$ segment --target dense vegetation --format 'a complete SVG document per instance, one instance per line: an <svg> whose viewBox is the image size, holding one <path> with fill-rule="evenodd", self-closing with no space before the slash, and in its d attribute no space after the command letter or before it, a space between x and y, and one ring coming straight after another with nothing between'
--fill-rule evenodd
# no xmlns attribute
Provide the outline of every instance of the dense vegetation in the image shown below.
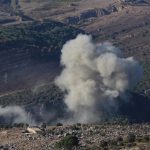
<svg viewBox="0 0 150 150"><path fill-rule="evenodd" d="M143 77L141 81L136 88L135 91L144 95L149 98L150 98L150 62L149 61L145 61L142 63L143 69Z"/></svg>
<svg viewBox="0 0 150 150"><path fill-rule="evenodd" d="M58 57L63 44L68 40L73 38L78 34L82 32L81 30L68 26L65 25L61 23L53 21L45 21L44 23L40 22L29 23L27 24L17 25L6 27L1 27L0 30L0 51L5 51L9 49L10 52L14 49L28 50L28 52L31 56L31 57L39 60L39 58L44 58L44 60L49 56L53 56L50 58L54 58Z"/></svg>
<svg viewBox="0 0 150 150"><path fill-rule="evenodd" d="M70 150L77 146L78 146L79 141L78 138L78 137L70 135L67 136L62 139L62 140L57 143L55 147L57 148L55 149L62 149L62 148L66 150Z"/></svg>
<svg viewBox="0 0 150 150"><path fill-rule="evenodd" d="M3 96L0 97L0 105L4 106L3 107L7 106L16 105L25 105L34 103L38 104L43 103L50 102L50 103L55 101L55 103L57 103L63 99L63 93L53 84L49 84L51 85L47 85L40 87L35 91L31 89L25 90L23 90L16 92Z"/></svg>

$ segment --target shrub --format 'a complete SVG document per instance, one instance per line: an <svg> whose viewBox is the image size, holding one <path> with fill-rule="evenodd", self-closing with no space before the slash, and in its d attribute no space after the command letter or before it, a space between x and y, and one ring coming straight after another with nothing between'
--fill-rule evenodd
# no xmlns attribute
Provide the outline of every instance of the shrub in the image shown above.
<svg viewBox="0 0 150 150"><path fill-rule="evenodd" d="M72 125L71 129L74 130L79 130L80 128L78 126L74 125Z"/></svg>
<svg viewBox="0 0 150 150"><path fill-rule="evenodd" d="M118 143L114 140L110 140L109 143L110 146L116 146L117 144Z"/></svg>
<svg viewBox="0 0 150 150"><path fill-rule="evenodd" d="M125 145L129 148L133 146L133 144L131 143L127 143L127 145Z"/></svg>
<svg viewBox="0 0 150 150"><path fill-rule="evenodd" d="M107 149L109 148L105 147L101 150L109 150Z"/></svg>
<svg viewBox="0 0 150 150"><path fill-rule="evenodd" d="M6 124L0 124L0 128L7 129L13 128L12 127L12 125Z"/></svg>
<svg viewBox="0 0 150 150"><path fill-rule="evenodd" d="M75 136L69 135L65 137L62 139L62 140L57 143L56 143L55 147L58 149L65 148L63 149L70 150L74 147L78 146L79 141L77 137Z"/></svg>
<svg viewBox="0 0 150 150"><path fill-rule="evenodd" d="M124 146L125 145L123 141L121 141L116 144L119 146Z"/></svg>
<svg viewBox="0 0 150 150"><path fill-rule="evenodd" d="M81 123L77 123L77 126L81 126Z"/></svg>
<svg viewBox="0 0 150 150"><path fill-rule="evenodd" d="M129 133L127 137L127 142L131 143L135 142L136 136L134 134L130 133Z"/></svg>
<svg viewBox="0 0 150 150"><path fill-rule="evenodd" d="M29 124L25 123L15 123L14 122L13 127L22 128L26 128L30 125Z"/></svg>
<svg viewBox="0 0 150 150"><path fill-rule="evenodd" d="M56 126L63 126L63 124L61 123L57 123Z"/></svg>
<svg viewBox="0 0 150 150"><path fill-rule="evenodd" d="M138 137L136 140L138 141L136 142L142 142L142 137Z"/></svg>
<svg viewBox="0 0 150 150"><path fill-rule="evenodd" d="M144 142L149 142L150 140L149 136L144 136L143 139Z"/></svg>
<svg viewBox="0 0 150 150"><path fill-rule="evenodd" d="M119 137L117 137L116 141L119 142L123 141L123 139L120 135Z"/></svg>
<svg viewBox="0 0 150 150"><path fill-rule="evenodd" d="M42 129L46 129L46 123L42 123L41 128Z"/></svg>
<svg viewBox="0 0 150 150"><path fill-rule="evenodd" d="M102 147L106 147L108 145L107 141L103 140L100 142L100 146Z"/></svg>

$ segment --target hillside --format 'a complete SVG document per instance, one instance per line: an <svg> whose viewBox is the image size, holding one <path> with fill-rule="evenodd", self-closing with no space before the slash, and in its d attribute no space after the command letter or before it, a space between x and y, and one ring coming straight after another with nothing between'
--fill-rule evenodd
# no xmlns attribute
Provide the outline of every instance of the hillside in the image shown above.
<svg viewBox="0 0 150 150"><path fill-rule="evenodd" d="M24 47L24 49L32 49L36 49L36 53L30 51L30 56L37 60L42 50L42 55L46 55L47 51L53 50L53 53L51 58L58 57L60 48L67 39L71 38L64 34L67 38L62 41L57 42L58 38L54 38L53 41L47 38L52 38L46 30L52 30L55 35L58 34L59 30L55 32L57 30L57 26L55 29L55 23L50 27L46 27L46 25L42 25L38 28L30 27L33 21L51 20L55 20L67 24L65 27L66 29L68 24L77 28L93 35L97 42L106 41L110 41L114 44L118 46L123 51L125 56L133 56L140 60L144 67L145 72L143 82L139 85L142 85L140 92L145 93L149 88L149 76L148 78L149 70L150 46L149 42L150 30L150 21L149 17L150 13L149 7L150 7L148 0L142 1L131 0L127 1L115 1L117 0L105 1L103 0L99 1L95 0L91 2L90 0L64 0L50 1L46 0L42 1L40 0L36 1L12 0L6 2L1 0L0 13L1 11L0 19L7 19L9 15L10 20L14 18L17 20L10 22L2 22L0 23L3 27L0 32L0 41L7 42L5 45L1 45L1 47L4 46L1 51L6 51L4 50L10 48L18 49ZM7 71L2 69L3 75L3 79L8 77ZM16 54L19 55L24 55L24 59L22 60L31 61L21 52L23 54ZM39 31L41 35L35 35L34 30ZM29 36L29 31L33 30L31 38ZM24 45L22 39L25 39L27 44ZM61 27L61 23L57 23L59 29L60 25ZM0 65L4 66L5 61ZM45 30L39 29L45 27ZM62 35L59 39L63 39ZM68 33L67 28L66 33L67 35ZM12 24L18 24L17 26ZM57 48L57 53L55 50ZM55 43L59 43L58 45ZM25 25L18 25L23 24ZM39 41L36 43L34 42Z"/></svg>
<svg viewBox="0 0 150 150"><path fill-rule="evenodd" d="M149 0L142 1L132 0L127 1L117 0L65 0L34 0L30 1L20 0L10 0L8 1L0 0L0 80L0 104L2 107L18 105L23 107L27 112L31 112L33 115L39 122L44 120L47 122L56 121L56 116L62 117L65 112L65 106L62 100L63 98L63 93L58 88L53 85L54 78L60 73L61 69L59 62L61 52L60 51L64 43L69 40L75 38L77 34L82 33L92 34L96 43L107 41L111 42L122 50L125 57L129 56L133 56L142 64L144 71L144 76L142 80L132 93L132 101L123 105L121 104L119 117L126 117L132 121L150 121L149 116L144 114L149 114L150 82L150 44L149 40L150 36L150 5ZM46 116L54 112L54 114L49 118ZM59 107L61 111L56 111ZM140 109L142 110L138 113L136 112ZM114 116L119 115L114 113Z"/></svg>
<svg viewBox="0 0 150 150"><path fill-rule="evenodd" d="M150 45L150 0L0 0L0 150L57 150L61 149L70 150L150 150ZM89 36L84 36L84 38L80 35L79 39L70 44L63 46L67 41L75 38L80 33L92 35L92 41ZM96 43L108 41L121 50L124 56L118 54L118 50L107 43L101 46ZM136 87L131 84L137 80L136 84L139 80L142 73L140 65L143 67L143 77ZM139 65L134 59L125 59L132 56L141 64ZM54 82L59 75L59 83ZM64 59L60 62L61 53ZM60 76L62 69L64 74ZM78 50L77 55L74 50ZM106 60L104 56L108 56Z"/></svg>
<svg viewBox="0 0 150 150"><path fill-rule="evenodd" d="M149 39L150 33L149 29L150 23L149 14L150 16L150 9L149 11L150 4L149 0L144 0L140 1L136 0L130 0L126 1L120 0L103 0L99 1L95 0L92 1L88 0L60 0L52 1L54 0L47 1L49 0L40 1L42 0L34 1L36 0L31 1L27 1L21 0L17 1L13 0L8 3L2 3L1 10L2 13L8 13L11 19L15 17L20 19L17 21L12 22L17 24L26 22L26 23L30 22L34 20L38 21L47 20L53 20L61 22L81 29L91 34L96 38L97 42L106 41L111 41L118 46L123 50L126 56L134 56L140 60L149 60L149 49L150 47L148 39ZM0 18L8 18L2 14ZM10 23L2 23L4 26Z"/></svg>
<svg viewBox="0 0 150 150"><path fill-rule="evenodd" d="M0 83L1 81L0 89L0 93L24 88L34 86L37 84L41 84L48 80L52 80L56 73L60 70L58 65L60 54L60 50L64 43L68 40L74 38L77 34L82 32L81 30L68 26L58 22L52 21L46 22L35 22L26 24L22 24L4 27L0 27L0 69L1 67L0 74Z"/></svg>

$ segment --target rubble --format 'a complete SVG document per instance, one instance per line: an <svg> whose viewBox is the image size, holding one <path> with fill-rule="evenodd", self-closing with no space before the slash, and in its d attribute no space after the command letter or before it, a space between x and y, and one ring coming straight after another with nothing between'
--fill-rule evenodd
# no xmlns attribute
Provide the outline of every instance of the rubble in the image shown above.
<svg viewBox="0 0 150 150"><path fill-rule="evenodd" d="M23 149L34 150L47 150L47 149L51 150L55 150L55 146L56 142L60 141L60 140L68 135L73 135L79 138L79 147L82 148L91 148L94 146L100 146L101 141L105 141L107 142L113 140L121 139L125 139L128 135L130 133L134 134L136 137L149 136L150 136L150 124L143 124L123 125L116 125L112 124L108 125L103 124L99 125L83 124L80 125L76 124L74 125L54 126L48 126L46 130L45 129L45 134L39 132L38 134L26 134L21 131L24 129L19 128L11 129L7 130L7 135L1 133L0 131L0 140L1 146L6 146L10 148L8 149L22 149L23 146L25 148Z"/></svg>

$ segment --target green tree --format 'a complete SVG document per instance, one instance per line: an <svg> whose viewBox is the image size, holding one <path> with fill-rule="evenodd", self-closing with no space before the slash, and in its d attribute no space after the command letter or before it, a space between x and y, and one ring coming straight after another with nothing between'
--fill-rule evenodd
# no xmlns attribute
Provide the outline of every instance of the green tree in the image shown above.
<svg viewBox="0 0 150 150"><path fill-rule="evenodd" d="M56 148L59 149L64 148L65 150L69 150L73 149L73 148L78 146L79 141L77 137L75 136L69 135L65 137L63 139L57 143L56 144Z"/></svg>

